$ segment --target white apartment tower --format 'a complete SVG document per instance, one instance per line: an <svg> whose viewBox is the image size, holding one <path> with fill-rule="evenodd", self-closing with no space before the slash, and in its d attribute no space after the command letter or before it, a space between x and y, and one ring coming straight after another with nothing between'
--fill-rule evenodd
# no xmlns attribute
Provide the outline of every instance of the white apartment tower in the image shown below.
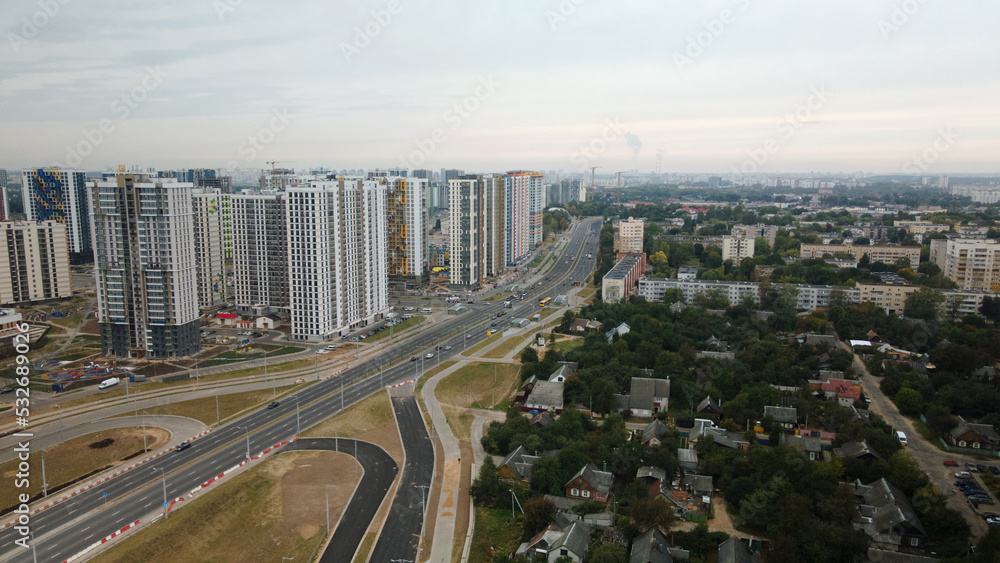
<svg viewBox="0 0 1000 563"><path fill-rule="evenodd" d="M944 275L956 283L959 290L993 292L1000 291L1000 242L990 239L983 240L971 239L931 240L930 259L941 268Z"/></svg>
<svg viewBox="0 0 1000 563"><path fill-rule="evenodd" d="M388 295L387 233L386 219L387 188L374 180L343 179L312 182L287 188L287 210L290 298L293 340L321 341L345 334L353 327L368 324L379 319L389 310Z"/></svg>
<svg viewBox="0 0 1000 563"><path fill-rule="evenodd" d="M226 297L225 252L223 229L223 206L221 189L195 188L192 195L195 249L198 293L198 306L202 309L223 305Z"/></svg>
<svg viewBox="0 0 1000 563"><path fill-rule="evenodd" d="M4 169L0 169L0 221L5 221L9 220L10 210L9 212L8 184L7 171Z"/></svg>
<svg viewBox="0 0 1000 563"><path fill-rule="evenodd" d="M508 266L515 265L527 257L531 249L542 243L542 221L545 199L545 189L542 176L539 172L523 171L513 171L505 174L504 179L506 247L505 252L505 261Z"/></svg>
<svg viewBox="0 0 1000 563"><path fill-rule="evenodd" d="M72 296L66 229L65 225L53 220L35 222L0 222L0 278L0 304L7 305L25 304Z"/></svg>
<svg viewBox="0 0 1000 563"><path fill-rule="evenodd" d="M54 168L39 168L22 171L22 190L25 215L28 221L38 221L53 220L66 224L70 253L92 252L92 237L90 220L91 204L88 199L88 189L83 171Z"/></svg>
<svg viewBox="0 0 1000 563"><path fill-rule="evenodd" d="M94 206L92 220L95 244L95 271L102 350L105 356L131 357L144 356L157 359L188 356L201 350L192 184L176 182L175 178L152 178L145 174L120 173L111 181L96 181L92 189Z"/></svg>
<svg viewBox="0 0 1000 563"><path fill-rule="evenodd" d="M619 221L614 243L614 249L616 253L635 254L643 252L644 230L644 223L643 219L634 219L630 216L628 219Z"/></svg>
<svg viewBox="0 0 1000 563"><path fill-rule="evenodd" d="M504 269L506 262L505 256L506 240L509 234L505 227L505 205L504 188L499 177L490 175L466 175L449 181L450 257L450 284L457 287L475 288L486 279L499 274Z"/></svg>
<svg viewBox="0 0 1000 563"><path fill-rule="evenodd" d="M234 257L233 264L236 308L241 314L289 313L289 265L286 197L282 191L245 191L232 195Z"/></svg>
<svg viewBox="0 0 1000 563"><path fill-rule="evenodd" d="M724 236L722 242L722 260L732 260L734 265L738 265L742 259L753 257L755 252L755 237L751 236Z"/></svg>

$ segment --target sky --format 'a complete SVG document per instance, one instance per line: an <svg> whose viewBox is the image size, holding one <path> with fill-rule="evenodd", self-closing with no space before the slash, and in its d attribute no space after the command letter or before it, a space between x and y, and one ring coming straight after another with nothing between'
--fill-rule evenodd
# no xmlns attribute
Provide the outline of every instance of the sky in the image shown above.
<svg viewBox="0 0 1000 563"><path fill-rule="evenodd" d="M0 23L0 166L10 169L57 165L94 171L122 164L158 168L270 168L269 160L291 168L460 168L471 172L525 169L614 172L621 170L739 174L800 173L956 174L1000 172L1000 74L998 70L1000 3L929 0L614 0L399 0L349 1L175 0L155 3L120 0L4 0Z"/></svg>

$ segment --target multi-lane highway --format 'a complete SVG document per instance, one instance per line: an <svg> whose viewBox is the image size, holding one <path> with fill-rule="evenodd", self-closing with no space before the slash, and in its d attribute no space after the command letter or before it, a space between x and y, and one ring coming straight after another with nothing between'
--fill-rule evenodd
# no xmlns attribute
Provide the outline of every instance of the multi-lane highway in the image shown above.
<svg viewBox="0 0 1000 563"><path fill-rule="evenodd" d="M338 375L317 383L283 400L278 408L269 410L261 409L223 426L196 442L185 451L170 453L143 467L134 469L33 516L29 526L35 538L38 561L62 561L115 530L161 509L164 496L160 480L165 478L167 500L183 496L206 480L244 459L248 451L253 454L295 435L297 426L305 430L389 384L412 378L421 362L401 361L435 346L452 346L451 350L440 350L445 358L482 339L489 322L504 305L498 301L479 304L469 313L430 326L418 335L400 341L375 358L371 358ZM587 254L597 255L599 221L591 218L579 226L557 262L547 274L548 281L538 281L529 298L514 305L510 316L526 316L537 307L537 298L558 296L569 287L567 279L582 281L594 269L594 260L585 258ZM0 561L32 562L32 551L13 544L19 536L14 527L0 531ZM6 522L13 515L7 515L1 522Z"/></svg>

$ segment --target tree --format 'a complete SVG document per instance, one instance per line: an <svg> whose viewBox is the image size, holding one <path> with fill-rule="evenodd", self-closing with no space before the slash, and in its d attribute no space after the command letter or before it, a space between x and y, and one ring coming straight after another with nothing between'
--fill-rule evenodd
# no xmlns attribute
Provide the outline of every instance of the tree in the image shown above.
<svg viewBox="0 0 1000 563"><path fill-rule="evenodd" d="M854 239L853 244L855 246L870 246L871 242L870 238L861 236L863 237L858 237Z"/></svg>
<svg viewBox="0 0 1000 563"><path fill-rule="evenodd" d="M945 300L944 294L940 291L932 288L922 287L908 297L907 298L904 305L904 313L907 317L926 320L936 320L939 306L943 304Z"/></svg>
<svg viewBox="0 0 1000 563"><path fill-rule="evenodd" d="M923 396L917 391L911 388L905 383L903 388L895 395L894 400L901 413L905 415L919 415L923 410L925 405Z"/></svg>
<svg viewBox="0 0 1000 563"><path fill-rule="evenodd" d="M473 482L470 489L470 494L477 505L484 506L492 506L500 492L501 486L497 477L497 468L491 456L486 455L478 477Z"/></svg>
<svg viewBox="0 0 1000 563"><path fill-rule="evenodd" d="M725 309L729 307L730 303L728 298L718 289L710 289L710 290L698 292L694 297L693 302L696 307L708 309Z"/></svg>
<svg viewBox="0 0 1000 563"><path fill-rule="evenodd" d="M533 348L529 346L522 350L520 357L521 364L537 363L539 360L537 351Z"/></svg>
<svg viewBox="0 0 1000 563"><path fill-rule="evenodd" d="M985 296L980 311L983 316L995 323L1000 322L1000 297L993 297Z"/></svg>
<svg viewBox="0 0 1000 563"><path fill-rule="evenodd" d="M524 515L523 524L523 533L522 538L526 540L529 539L548 526L554 518L556 514L556 508L554 503L542 497L534 497L523 502L523 511Z"/></svg>

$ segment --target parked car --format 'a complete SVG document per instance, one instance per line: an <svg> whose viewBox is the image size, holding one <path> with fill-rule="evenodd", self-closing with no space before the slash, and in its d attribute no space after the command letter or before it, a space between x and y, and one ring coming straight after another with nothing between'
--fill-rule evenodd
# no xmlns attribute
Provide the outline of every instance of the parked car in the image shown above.
<svg viewBox="0 0 1000 563"><path fill-rule="evenodd" d="M971 474L968 472L962 471L964 472L955 472L954 476L959 479L971 479Z"/></svg>
<svg viewBox="0 0 1000 563"><path fill-rule="evenodd" d="M994 474L995 475L1000 475L1000 469L996 466L990 466L989 468L990 472Z"/></svg>
<svg viewBox="0 0 1000 563"><path fill-rule="evenodd" d="M976 465L971 463L967 463L966 466L967 470L971 473L972 472L976 472L977 470Z"/></svg>
<svg viewBox="0 0 1000 563"><path fill-rule="evenodd" d="M944 465L947 466L951 466L958 467L959 465L958 463L951 459L947 459L945 460L944 461Z"/></svg>
<svg viewBox="0 0 1000 563"><path fill-rule="evenodd" d="M281 404L277 401L272 401L267 407L267 409L273 409L279 406Z"/></svg>
<svg viewBox="0 0 1000 563"><path fill-rule="evenodd" d="M983 464L978 464L977 463L976 468L978 472L984 473L988 470L986 466Z"/></svg>

